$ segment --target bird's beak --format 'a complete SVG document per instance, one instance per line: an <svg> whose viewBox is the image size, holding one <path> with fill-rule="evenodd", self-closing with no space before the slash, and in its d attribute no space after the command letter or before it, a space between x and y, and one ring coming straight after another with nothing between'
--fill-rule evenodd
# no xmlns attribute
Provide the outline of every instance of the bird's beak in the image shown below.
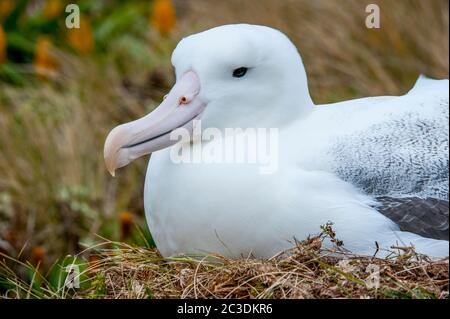
<svg viewBox="0 0 450 319"><path fill-rule="evenodd" d="M132 161L140 157L165 148L177 142L178 141L170 139L170 133L177 128L183 127L192 132L193 119L199 118L204 109L206 104L202 102L198 96L200 89L200 83L197 74L193 71L188 71L180 78L163 101L154 111L140 119L115 127L109 134L106 139L104 147L104 156L107 169L114 176L115 170L128 164Z"/></svg>

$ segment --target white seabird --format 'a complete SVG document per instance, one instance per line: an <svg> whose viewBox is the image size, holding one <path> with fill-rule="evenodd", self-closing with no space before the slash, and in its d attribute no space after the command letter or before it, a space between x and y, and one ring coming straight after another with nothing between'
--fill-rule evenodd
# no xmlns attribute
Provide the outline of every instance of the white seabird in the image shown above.
<svg viewBox="0 0 450 319"><path fill-rule="evenodd" d="M448 80L437 81L421 78L407 95L365 98L327 105L315 106L310 98L305 71L298 51L288 38L279 31L267 27L250 25L226 25L187 37L179 43L172 56L177 82L160 106L142 119L115 127L106 138L104 153L107 168L112 173L139 157L151 153L144 190L146 216L150 230L160 252L165 256L181 254L216 253L232 257L246 256L269 257L292 246L294 238L301 240L319 231L319 226L332 220L339 239L343 240L345 248L355 253L373 255L377 242L382 249L394 245L414 245L418 252L434 256L448 256ZM201 119L201 128L215 128L222 132L228 128L279 128L279 168L274 174L261 174L254 164L179 164L171 160L170 133L180 127L192 128L194 119ZM194 140L188 146L193 150L202 146L222 142L218 140Z"/></svg>

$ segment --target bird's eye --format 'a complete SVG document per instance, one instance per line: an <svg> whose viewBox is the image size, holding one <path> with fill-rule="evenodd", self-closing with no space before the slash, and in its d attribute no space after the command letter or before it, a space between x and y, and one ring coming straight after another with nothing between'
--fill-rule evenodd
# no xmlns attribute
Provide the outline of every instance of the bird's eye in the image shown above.
<svg viewBox="0 0 450 319"><path fill-rule="evenodd" d="M239 78L244 77L248 70L249 69L245 67L241 67L236 69L233 71L233 77Z"/></svg>

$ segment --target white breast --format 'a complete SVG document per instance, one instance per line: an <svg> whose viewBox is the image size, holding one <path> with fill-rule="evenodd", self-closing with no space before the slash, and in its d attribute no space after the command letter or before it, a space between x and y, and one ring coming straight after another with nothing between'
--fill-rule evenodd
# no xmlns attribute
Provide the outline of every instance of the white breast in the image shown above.
<svg viewBox="0 0 450 319"><path fill-rule="evenodd" d="M303 171L292 166L280 169L275 175L260 175L256 166L239 164L222 165L174 164L169 160L169 151L165 150L153 154L149 164L145 187L145 205L147 220L155 242L163 255L218 253L230 257L247 256L251 254L257 257L268 258L283 250L290 248L294 243L294 238L301 240L310 235L320 233L319 226L331 221L346 247L356 253L371 254L375 251L375 241L388 247L404 235L392 222L368 206L371 202L370 198L360 194L350 185L327 173ZM420 237L408 234L406 240L409 242ZM427 240L426 247L431 241L434 245L439 241ZM442 251L442 244L438 245Z"/></svg>

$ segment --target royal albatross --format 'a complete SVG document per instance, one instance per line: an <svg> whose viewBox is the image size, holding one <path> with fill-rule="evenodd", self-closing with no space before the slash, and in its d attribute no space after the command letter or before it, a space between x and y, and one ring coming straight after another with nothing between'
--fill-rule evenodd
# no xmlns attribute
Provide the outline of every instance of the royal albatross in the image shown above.
<svg viewBox="0 0 450 319"><path fill-rule="evenodd" d="M242 24L221 26L184 38L173 52L172 61L176 74L176 83L159 107L141 119L115 127L106 138L104 153L107 168L112 173L139 157L152 153L147 172L144 193L146 218L153 237L162 255L218 253L229 257L252 256L266 258L292 246L294 238L300 240L318 232L320 226L330 221L345 248L355 253L371 255L376 251L376 246L386 250L393 245L414 246L417 252L435 256L447 256L449 251L448 236L448 80L431 80L421 77L411 91L402 96L371 97L315 107L309 94L306 73L299 53L290 40L280 32L268 27ZM201 119L201 127L223 132L230 128L278 128L278 169L270 174L262 174L255 163L212 162L190 163L174 161L169 146L182 144L193 151L204 146L224 142L219 138L194 138L189 142L175 142L169 136L180 126L190 131ZM236 136L244 133L236 129ZM223 139L231 138L224 134Z"/></svg>

